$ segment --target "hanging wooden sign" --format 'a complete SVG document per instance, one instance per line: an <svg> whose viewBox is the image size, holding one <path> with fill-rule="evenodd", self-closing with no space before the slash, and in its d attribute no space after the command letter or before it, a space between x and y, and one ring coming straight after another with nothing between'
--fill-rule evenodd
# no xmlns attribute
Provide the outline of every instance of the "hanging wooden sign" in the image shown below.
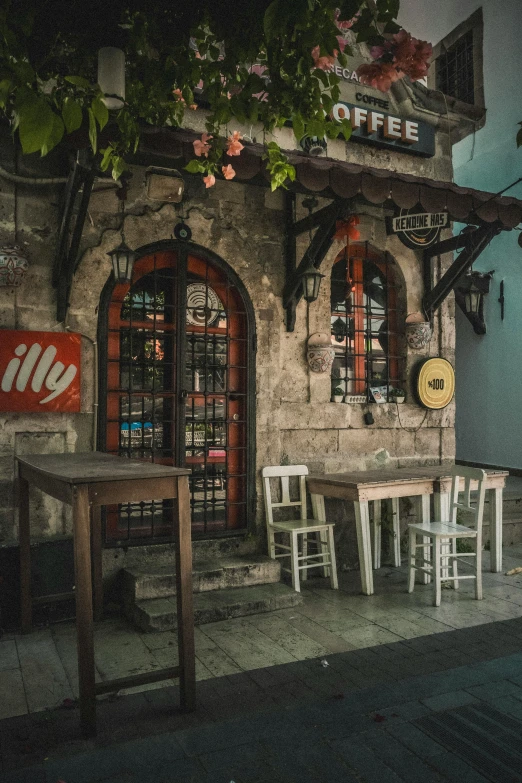
<svg viewBox="0 0 522 783"><path fill-rule="evenodd" d="M454 369L450 362L440 357L435 357L423 361L418 365L415 386L415 390L418 401L423 407L431 409L440 409L446 407L453 399L455 388L455 376Z"/></svg>
<svg viewBox="0 0 522 783"><path fill-rule="evenodd" d="M441 229L450 226L449 213L444 211L432 213L423 212L419 206L410 209L401 209L396 216L386 218L387 235L397 234L402 243L412 249L423 249L432 245L439 240Z"/></svg>
<svg viewBox="0 0 522 783"><path fill-rule="evenodd" d="M0 330L0 411L11 411L44 413L51 412L80 412L80 364L81 338L80 334L49 332Z"/></svg>

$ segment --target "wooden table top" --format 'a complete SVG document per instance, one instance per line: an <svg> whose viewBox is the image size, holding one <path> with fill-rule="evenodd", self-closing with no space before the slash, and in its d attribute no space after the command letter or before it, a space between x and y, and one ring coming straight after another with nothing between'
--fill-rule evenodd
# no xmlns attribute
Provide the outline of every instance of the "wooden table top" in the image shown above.
<svg viewBox="0 0 522 783"><path fill-rule="evenodd" d="M311 474L306 478L310 481L320 481L324 484L355 489L362 487L409 483L413 483L422 480L438 481L444 479L452 480L451 471L453 465L428 466L419 466L404 468L320 474ZM509 476L509 471L485 469L488 476L500 478Z"/></svg>
<svg viewBox="0 0 522 783"><path fill-rule="evenodd" d="M139 460L116 456L100 452L89 452L85 453L38 454L18 456L17 460L22 464L50 478L73 485L91 483L128 480L155 479L189 475L191 471L185 468L180 468L151 463Z"/></svg>

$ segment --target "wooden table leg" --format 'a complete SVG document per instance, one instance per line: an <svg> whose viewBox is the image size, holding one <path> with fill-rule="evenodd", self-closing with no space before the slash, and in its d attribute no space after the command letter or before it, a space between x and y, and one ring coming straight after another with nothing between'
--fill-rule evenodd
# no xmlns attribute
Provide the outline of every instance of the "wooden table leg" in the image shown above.
<svg viewBox="0 0 522 783"><path fill-rule="evenodd" d="M31 575L30 529L29 504L29 485L27 481L19 475L18 480L19 533L20 557L21 612L21 627L22 633L27 633L31 631L32 625Z"/></svg>
<svg viewBox="0 0 522 783"><path fill-rule="evenodd" d="M94 658L93 624L90 521L88 484L74 486L73 492L74 563L75 569L75 593L79 686L80 716L82 730L86 736L96 735L95 663Z"/></svg>
<svg viewBox="0 0 522 783"><path fill-rule="evenodd" d="M369 516L369 506L367 501L361 502L354 502L356 521L357 537L362 589L363 594L370 595L374 593L372 566L371 539Z"/></svg>
<svg viewBox="0 0 522 783"><path fill-rule="evenodd" d="M97 505L91 505L90 509L91 519L92 568L93 574L93 597L94 619L97 621L102 619L103 613L103 580L102 557L102 536L101 513L101 506Z"/></svg>
<svg viewBox="0 0 522 783"><path fill-rule="evenodd" d="M188 480L187 476L177 477L177 505L178 517L176 549L176 575L178 639L180 678L180 698L182 710L190 711L195 709L195 654L192 576L191 519Z"/></svg>
<svg viewBox="0 0 522 783"><path fill-rule="evenodd" d="M493 572L502 572L502 550L503 528L503 492L502 488L494 488L489 490L490 524L490 570Z"/></svg>

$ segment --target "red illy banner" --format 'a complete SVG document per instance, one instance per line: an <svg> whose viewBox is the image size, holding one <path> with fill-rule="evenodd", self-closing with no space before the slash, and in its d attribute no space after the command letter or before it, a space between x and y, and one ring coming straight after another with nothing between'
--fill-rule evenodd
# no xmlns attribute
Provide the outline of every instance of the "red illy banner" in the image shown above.
<svg viewBox="0 0 522 783"><path fill-rule="evenodd" d="M0 330L0 411L37 412L80 412L80 366L81 338L79 334L70 333Z"/></svg>

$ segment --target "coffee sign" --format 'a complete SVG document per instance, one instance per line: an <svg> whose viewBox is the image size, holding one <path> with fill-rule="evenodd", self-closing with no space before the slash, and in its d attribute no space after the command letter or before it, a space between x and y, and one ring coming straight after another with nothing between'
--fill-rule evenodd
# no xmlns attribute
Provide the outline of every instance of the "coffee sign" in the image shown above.
<svg viewBox="0 0 522 783"><path fill-rule="evenodd" d="M334 106L331 113L336 120L350 119L352 127L351 140L384 148L391 148L412 154L430 157L435 154L435 133L434 128L426 123L400 118L378 110L342 102L338 102Z"/></svg>
<svg viewBox="0 0 522 783"><path fill-rule="evenodd" d="M455 390L455 374L452 365L446 360L441 357L434 357L423 361L419 364L416 371L415 392L419 403L424 407L430 409L441 409L447 406L453 398Z"/></svg>
<svg viewBox="0 0 522 783"><path fill-rule="evenodd" d="M0 411L37 412L80 412L80 361L81 339L80 334L68 333L0 330Z"/></svg>

